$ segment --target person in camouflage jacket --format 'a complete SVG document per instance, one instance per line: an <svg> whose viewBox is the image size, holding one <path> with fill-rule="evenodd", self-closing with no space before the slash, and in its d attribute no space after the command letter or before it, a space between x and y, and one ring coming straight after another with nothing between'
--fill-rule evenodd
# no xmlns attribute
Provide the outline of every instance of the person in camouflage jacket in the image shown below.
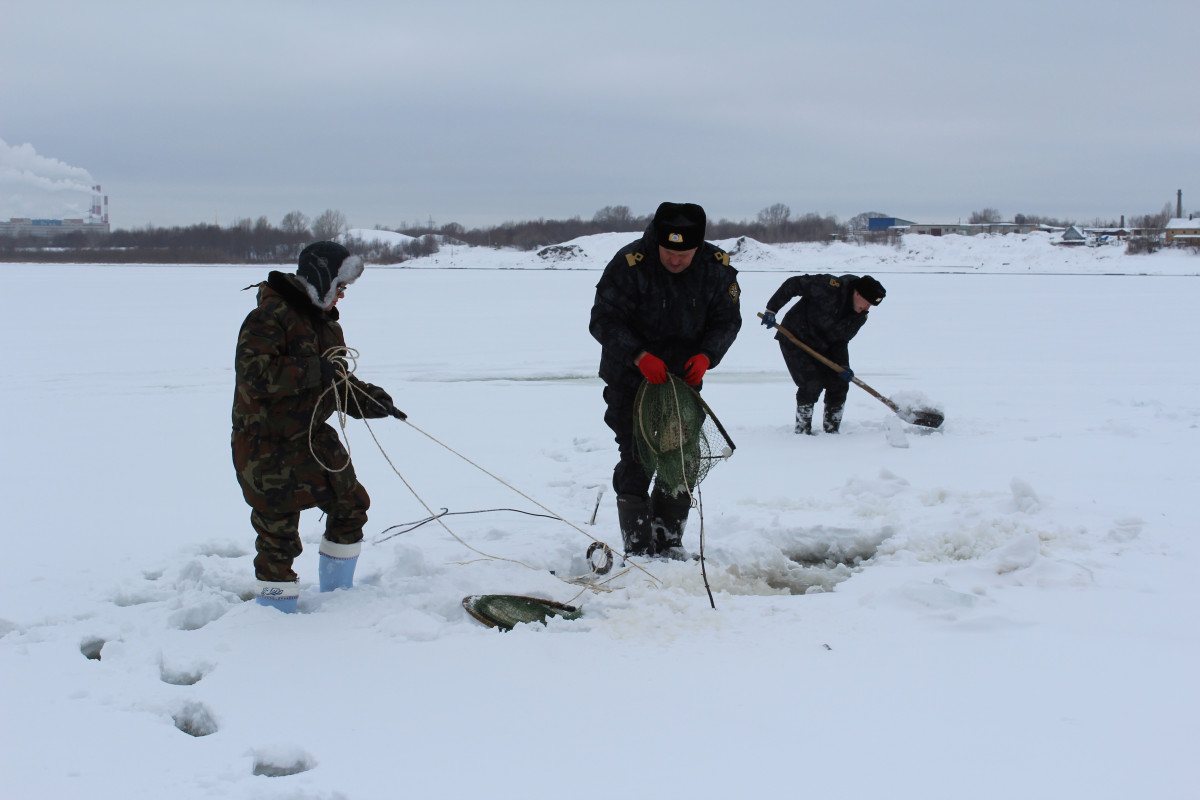
<svg viewBox="0 0 1200 800"><path fill-rule="evenodd" d="M812 274L787 278L766 304L761 323L773 331L778 311L795 297L801 297L778 324L805 344L846 369L839 373L820 363L791 342L781 332L775 332L785 363L797 387L795 433L810 434L814 406L824 390L823 430L828 433L838 433L853 372L849 368L848 344L867 321L869 309L879 304L885 295L884 287L871 276Z"/></svg>
<svg viewBox="0 0 1200 800"><path fill-rule="evenodd" d="M379 418L391 414L404 418L385 391L346 373L345 343L336 304L346 288L363 273L363 261L335 242L317 242L302 250L296 275L272 271L266 281L257 285L257 307L246 316L239 333L235 361L236 384L232 410L232 454L238 482L251 511L251 523L257 535L254 563L259 603L294 610L299 580L291 565L302 549L298 531L300 511L316 507L328 515L320 552L320 589L350 588L370 501L334 428L325 421L336 411L335 391L346 413L357 418Z"/></svg>
<svg viewBox="0 0 1200 800"><path fill-rule="evenodd" d="M626 554L675 556L680 547L690 505L690 497L671 497L657 490L647 497L651 479L637 460L633 434L635 393L642 382L666 383L668 373L677 374L699 391L706 371L718 365L736 338L741 326L737 273L724 252L704 240L706 221L704 210L697 204L662 203L642 238L619 250L606 267L597 286L589 330L602 347L599 375L605 383L606 423L614 432L620 455L612 477Z"/></svg>

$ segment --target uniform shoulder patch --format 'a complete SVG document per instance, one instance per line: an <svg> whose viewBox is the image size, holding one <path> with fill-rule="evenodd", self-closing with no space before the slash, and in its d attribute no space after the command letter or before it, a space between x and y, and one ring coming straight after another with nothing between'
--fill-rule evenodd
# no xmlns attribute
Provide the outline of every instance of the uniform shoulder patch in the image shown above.
<svg viewBox="0 0 1200 800"><path fill-rule="evenodd" d="M741 291L738 284L735 280L729 287L728 292L731 298L735 303L739 300Z"/></svg>
<svg viewBox="0 0 1200 800"><path fill-rule="evenodd" d="M635 253L630 253L625 256L628 266L632 267L637 265L643 258L643 253L639 252Z"/></svg>
<svg viewBox="0 0 1200 800"><path fill-rule="evenodd" d="M829 282L831 287L835 288L839 288L841 285L840 281L836 278L831 278Z"/></svg>
<svg viewBox="0 0 1200 800"><path fill-rule="evenodd" d="M717 250L714 254L715 259L720 263L725 266L730 266L730 258L729 254L723 251Z"/></svg>

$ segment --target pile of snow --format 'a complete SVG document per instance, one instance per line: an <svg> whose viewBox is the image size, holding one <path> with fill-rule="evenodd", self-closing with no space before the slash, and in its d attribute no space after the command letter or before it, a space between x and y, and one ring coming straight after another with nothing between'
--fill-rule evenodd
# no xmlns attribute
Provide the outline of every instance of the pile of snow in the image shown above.
<svg viewBox="0 0 1200 800"><path fill-rule="evenodd" d="M417 237L391 231L375 229L364 229L356 228L339 235L334 239L343 244L354 242L367 245L381 245L389 247L398 248L415 241Z"/></svg>
<svg viewBox="0 0 1200 800"><path fill-rule="evenodd" d="M566 266L577 269L602 269L611 259L616 252L631 242L640 238L640 234L630 233L608 233L582 237L557 245L551 245L535 251L537 258L556 267Z"/></svg>
<svg viewBox="0 0 1200 800"><path fill-rule="evenodd" d="M741 268L746 268L777 261L777 254L774 248L763 244L751 238L742 236L736 239L719 242L718 245L729 254L732 262L736 262Z"/></svg>

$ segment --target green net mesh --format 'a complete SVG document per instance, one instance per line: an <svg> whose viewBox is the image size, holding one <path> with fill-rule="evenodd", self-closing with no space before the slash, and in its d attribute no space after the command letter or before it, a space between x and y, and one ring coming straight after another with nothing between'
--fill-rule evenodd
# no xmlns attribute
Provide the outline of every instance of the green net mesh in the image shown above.
<svg viewBox="0 0 1200 800"><path fill-rule="evenodd" d="M697 392L676 375L670 374L667 382L659 384L643 382L636 395L634 407L634 436L639 460L659 490L673 496L691 493L715 465L731 455L735 446L716 417Z"/></svg>

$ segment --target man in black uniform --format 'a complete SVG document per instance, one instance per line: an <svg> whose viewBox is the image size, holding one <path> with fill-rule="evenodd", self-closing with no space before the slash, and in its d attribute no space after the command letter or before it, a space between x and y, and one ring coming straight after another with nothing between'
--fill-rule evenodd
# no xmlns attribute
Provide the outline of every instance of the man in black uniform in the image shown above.
<svg viewBox="0 0 1200 800"><path fill-rule="evenodd" d="M641 382L664 383L672 372L699 390L706 370L718 365L736 337L741 325L737 273L729 264L729 255L704 240L707 216L698 204L662 202L642 238L621 249L609 262L598 284L590 320L590 331L603 347L598 375L605 381L606 423L614 432L621 456L614 470L613 486L617 496L618 517L627 554L679 556L691 501L686 493L673 497L657 490L649 497L650 478L637 460L633 434L633 402Z"/></svg>
<svg viewBox="0 0 1200 800"><path fill-rule="evenodd" d="M773 331L777 312L797 295L801 299L788 311L780 325L805 344L846 369L839 373L822 364L793 344L780 332L776 333L786 365L797 387L796 400L795 434L810 434L814 406L821 393L825 392L823 426L825 433L838 433L853 371L849 368L848 343L866 322L870 307L879 305L886 293L882 285L871 276L817 274L793 276L787 279L767 302L761 323Z"/></svg>

